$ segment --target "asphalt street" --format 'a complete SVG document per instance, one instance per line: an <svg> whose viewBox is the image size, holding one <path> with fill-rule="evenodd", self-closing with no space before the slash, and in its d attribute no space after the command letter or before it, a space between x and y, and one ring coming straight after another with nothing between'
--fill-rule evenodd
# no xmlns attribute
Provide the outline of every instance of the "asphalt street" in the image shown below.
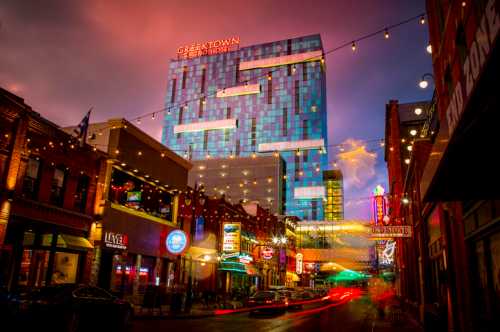
<svg viewBox="0 0 500 332"><path fill-rule="evenodd" d="M301 310L287 312L283 314L261 315L250 315L246 313L223 315L208 318L186 319L168 319L138 320L133 322L131 331L162 331L166 330L177 331L217 331L238 332L297 331L394 331L420 331L417 327L406 321L401 322L396 326L388 321L379 319L375 308L367 297L361 297L336 306L308 307Z"/></svg>

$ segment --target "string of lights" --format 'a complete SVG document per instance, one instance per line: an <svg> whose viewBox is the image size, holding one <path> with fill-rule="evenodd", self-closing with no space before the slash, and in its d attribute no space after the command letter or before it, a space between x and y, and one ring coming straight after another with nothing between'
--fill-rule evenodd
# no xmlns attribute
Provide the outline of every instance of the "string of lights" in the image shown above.
<svg viewBox="0 0 500 332"><path fill-rule="evenodd" d="M385 27L353 39L349 42L345 42L323 53L323 56L320 60L321 64L324 65L324 57L348 47L351 47L352 51L357 51L357 43L382 34L386 40L389 39L389 31L412 22L418 20L421 25L425 24L425 13L421 13L394 24ZM199 102L203 99L217 95L217 89L211 93L201 93L197 96L193 98L181 101L159 109L142 114L130 119L131 122L135 122L140 125L143 118L150 118L154 121L159 114L165 113L170 114L173 110L187 105L194 102ZM246 84L262 78L267 78L275 72L283 69L278 67L264 74L255 76L240 83ZM316 56L311 58L305 59L303 61L309 61L316 60ZM225 85L222 87L222 91L231 86L225 86ZM104 127L99 129L99 131L107 129Z"/></svg>

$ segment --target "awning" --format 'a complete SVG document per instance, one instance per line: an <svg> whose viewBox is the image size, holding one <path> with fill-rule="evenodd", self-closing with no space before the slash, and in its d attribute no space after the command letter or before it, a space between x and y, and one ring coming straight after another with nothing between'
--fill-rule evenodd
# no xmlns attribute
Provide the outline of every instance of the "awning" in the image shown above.
<svg viewBox="0 0 500 332"><path fill-rule="evenodd" d="M65 234L61 234L58 238L58 242L57 245L58 247L62 247L79 250L85 250L92 249L94 248L92 244L87 239L83 237L79 237Z"/></svg>

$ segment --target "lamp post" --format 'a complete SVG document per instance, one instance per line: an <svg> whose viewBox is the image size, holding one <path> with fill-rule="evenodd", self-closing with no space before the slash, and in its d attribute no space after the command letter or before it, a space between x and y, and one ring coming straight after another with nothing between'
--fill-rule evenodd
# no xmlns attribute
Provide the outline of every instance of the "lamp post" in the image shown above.
<svg viewBox="0 0 500 332"><path fill-rule="evenodd" d="M432 78L433 82L434 80L434 76L430 73L425 73L422 77L419 83L419 87L422 89L426 89L428 87L429 83L427 79L428 78Z"/></svg>

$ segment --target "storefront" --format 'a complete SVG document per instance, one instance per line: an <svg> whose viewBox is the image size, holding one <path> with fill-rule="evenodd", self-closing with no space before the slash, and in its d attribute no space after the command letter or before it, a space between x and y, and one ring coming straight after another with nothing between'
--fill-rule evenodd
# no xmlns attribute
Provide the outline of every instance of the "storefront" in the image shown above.
<svg viewBox="0 0 500 332"><path fill-rule="evenodd" d="M98 284L104 288L125 297L139 297L144 294L149 286L156 286L166 289L173 287L176 258L166 250L166 240L167 234L176 228L174 226L158 220L150 220L122 211L121 207L108 203L103 219L102 239L100 243L100 260Z"/></svg>
<svg viewBox="0 0 500 332"><path fill-rule="evenodd" d="M14 255L14 282L17 286L36 287L46 286L50 284L75 283L86 282L89 267L89 261L93 247L86 237L88 233L84 228L70 228L24 218L22 211L16 209L20 203L16 201L6 238L7 245L12 248Z"/></svg>

